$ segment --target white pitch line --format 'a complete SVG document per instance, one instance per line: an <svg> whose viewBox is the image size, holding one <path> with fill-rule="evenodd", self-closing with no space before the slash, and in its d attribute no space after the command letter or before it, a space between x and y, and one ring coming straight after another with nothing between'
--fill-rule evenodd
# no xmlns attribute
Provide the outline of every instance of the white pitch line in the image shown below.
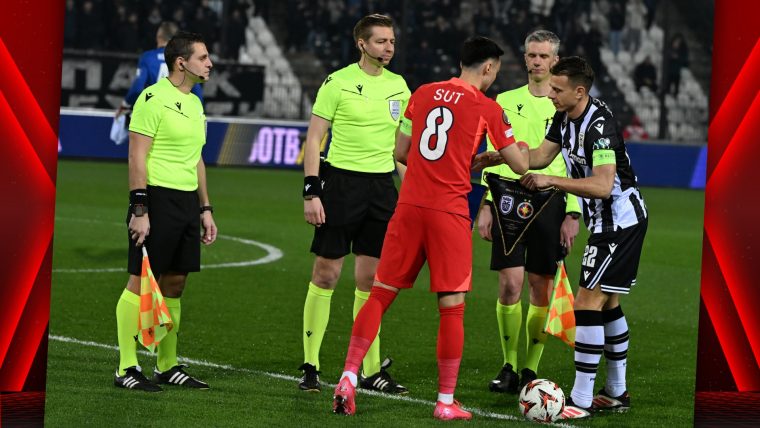
<svg viewBox="0 0 760 428"><path fill-rule="evenodd" d="M283 257L283 252L278 248L268 244L248 239L238 237L223 235L218 235L219 238L235 241L243 244L255 246L264 249L267 253L267 255L261 258L255 260L239 262L232 262L209 265L202 265L201 268L217 268L236 267L249 266L270 263L275 261Z"/></svg>
<svg viewBox="0 0 760 428"><path fill-rule="evenodd" d="M178 357L179 362L186 363L190 365L199 366L228 371L231 371L263 376L293 382L300 381L300 378L284 374L236 367L229 365L215 363L204 360L200 360L183 357ZM435 407L436 402L425 400L405 396L384 394L379 392L357 389L357 393L393 400ZM50 334L49 339L61 342L70 343L115 351L119 350L118 346L82 340L74 338ZM495 419L522 422L528 422L523 419L510 415L496 413L476 408L464 407L467 410L478 416ZM568 428L574 428L578 425L571 425L560 423L547 424L545 425ZM140 350L137 352L143 355L152 356L153 354L144 350ZM322 383L330 388L336 387L336 384Z"/></svg>
<svg viewBox="0 0 760 428"><path fill-rule="evenodd" d="M234 241L247 245L255 246L260 248L267 252L265 256L258 259L235 262L231 262L201 265L201 269L209 269L239 267L244 267L270 263L275 261L283 257L283 252L278 248L268 244L257 241L239 237L224 235L217 235L218 238ZM51 271L55 273L100 273L119 272L123 273L127 270L123 267L116 268L57 268ZM58 217L59 220L72 221L87 223L98 223L119 226L123 226L123 224L93 219L80 219L74 218Z"/></svg>

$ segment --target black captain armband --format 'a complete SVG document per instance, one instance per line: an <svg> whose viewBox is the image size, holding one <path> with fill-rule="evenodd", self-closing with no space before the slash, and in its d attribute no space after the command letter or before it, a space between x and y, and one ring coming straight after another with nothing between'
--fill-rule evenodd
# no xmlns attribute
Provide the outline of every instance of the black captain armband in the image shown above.
<svg viewBox="0 0 760 428"><path fill-rule="evenodd" d="M147 193L147 189L136 189L130 191L129 202L132 206L138 205L147 206L148 204Z"/></svg>
<svg viewBox="0 0 760 428"><path fill-rule="evenodd" d="M320 178L317 176L307 176L304 178L303 195L303 199L312 199L315 197L322 197L322 186Z"/></svg>

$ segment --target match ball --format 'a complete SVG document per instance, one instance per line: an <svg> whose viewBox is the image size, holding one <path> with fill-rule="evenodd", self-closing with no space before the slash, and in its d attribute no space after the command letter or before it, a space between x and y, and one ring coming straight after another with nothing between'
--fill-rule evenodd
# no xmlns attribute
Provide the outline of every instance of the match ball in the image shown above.
<svg viewBox="0 0 760 428"><path fill-rule="evenodd" d="M565 406L565 397L561 388L555 382L545 379L536 379L525 385L521 391L519 397L519 409L522 415L527 419L531 421L546 423L555 421L560 418Z"/></svg>

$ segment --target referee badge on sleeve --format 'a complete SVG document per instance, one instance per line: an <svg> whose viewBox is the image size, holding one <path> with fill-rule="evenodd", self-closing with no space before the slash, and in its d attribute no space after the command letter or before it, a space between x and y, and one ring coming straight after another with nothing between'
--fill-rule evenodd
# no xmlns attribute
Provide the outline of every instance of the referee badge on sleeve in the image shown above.
<svg viewBox="0 0 760 428"><path fill-rule="evenodd" d="M401 106L401 101L399 100L389 100L389 108L390 114L392 118L394 121L398 121L400 116Z"/></svg>

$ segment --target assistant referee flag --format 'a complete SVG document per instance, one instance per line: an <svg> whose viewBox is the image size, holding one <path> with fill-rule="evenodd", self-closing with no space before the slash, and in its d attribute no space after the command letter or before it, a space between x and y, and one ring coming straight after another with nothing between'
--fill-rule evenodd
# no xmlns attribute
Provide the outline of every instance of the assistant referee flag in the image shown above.
<svg viewBox="0 0 760 428"><path fill-rule="evenodd" d="M140 300L138 324L138 339L140 343L152 352L155 352L156 347L160 342L173 327L173 324L163 296L151 269L146 248L143 245L142 250L143 254L141 280Z"/></svg>
<svg viewBox="0 0 760 428"><path fill-rule="evenodd" d="M544 331L549 334L554 335L570 346L574 348L575 336L575 321L573 303L574 305L574 298L564 265L564 261L559 261L557 270L554 281L554 287L550 299L547 317L545 322Z"/></svg>

